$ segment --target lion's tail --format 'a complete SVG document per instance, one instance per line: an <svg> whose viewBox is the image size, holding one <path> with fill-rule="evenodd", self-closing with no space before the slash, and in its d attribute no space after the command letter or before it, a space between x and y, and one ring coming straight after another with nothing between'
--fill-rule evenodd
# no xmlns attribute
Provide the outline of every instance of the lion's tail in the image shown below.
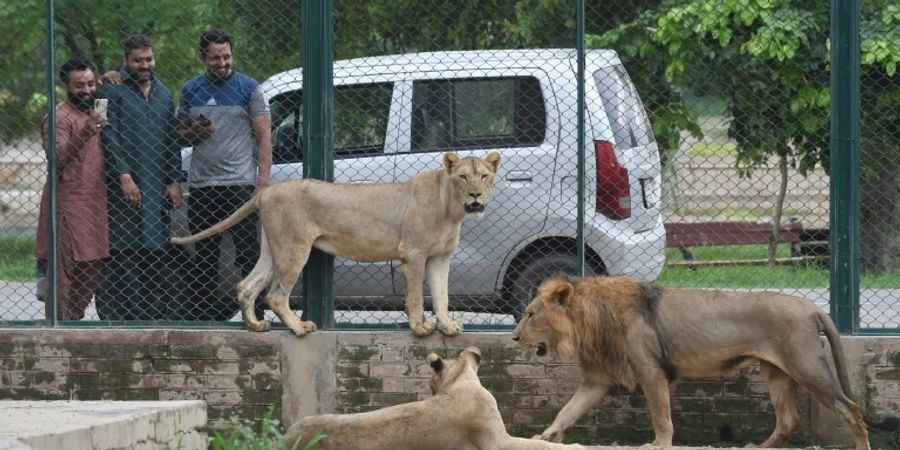
<svg viewBox="0 0 900 450"><path fill-rule="evenodd" d="M835 366L840 385L845 396L852 400L853 398L852 390L850 385L848 371L839 332L833 322L827 314L820 310L818 312L818 318L821 328L829 342L831 348Z"/></svg>
<svg viewBox="0 0 900 450"><path fill-rule="evenodd" d="M183 245L193 243L220 233L227 230L254 212L258 210L258 201L259 195L256 195L248 201L228 217L207 229L196 234L184 237L174 237L170 238L170 242L174 244Z"/></svg>

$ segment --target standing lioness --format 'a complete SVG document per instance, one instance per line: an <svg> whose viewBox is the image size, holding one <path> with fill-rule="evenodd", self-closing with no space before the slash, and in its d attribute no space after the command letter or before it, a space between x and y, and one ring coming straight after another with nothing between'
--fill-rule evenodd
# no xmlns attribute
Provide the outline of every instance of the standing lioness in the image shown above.
<svg viewBox="0 0 900 450"><path fill-rule="evenodd" d="M299 320L289 308L289 295L313 247L334 255L363 262L402 260L406 289L406 310L414 335L425 336L434 332L435 324L425 319L422 287L427 272L438 329L445 335L456 335L463 329L460 323L450 320L448 313L448 284L450 260L458 244L461 222L469 214L483 212L502 157L498 152L491 152L483 159L475 157L462 158L454 153L444 153L442 170L420 173L404 183L382 184L338 184L308 179L279 183L260 192L228 218L204 231L191 236L171 239L174 244L189 244L224 231L258 209L262 228L260 257L251 273L237 285L237 293L244 319L249 329L256 331L268 331L269 321L257 319L254 309L255 298L268 284L267 305L298 337L317 329L313 322Z"/></svg>
<svg viewBox="0 0 900 450"><path fill-rule="evenodd" d="M654 447L672 446L673 428L670 409L669 383L682 376L688 378L717 377L759 361L762 377L769 389L776 416L776 429L761 447L778 447L801 425L794 398L799 384L846 422L858 450L869 449L867 430L859 406L853 401L840 337L834 324L820 308L808 300L775 293L755 293L706 290L664 289L626 277L562 278L545 280L514 331L513 338L523 347L536 349L539 357L549 352L563 359L577 359L584 377L583 384L539 438L560 441L565 431L590 409L600 403L612 384L631 388L640 385L646 398L655 435ZM830 353L821 345L820 332L825 335L830 345ZM834 371L827 361L833 357Z"/></svg>

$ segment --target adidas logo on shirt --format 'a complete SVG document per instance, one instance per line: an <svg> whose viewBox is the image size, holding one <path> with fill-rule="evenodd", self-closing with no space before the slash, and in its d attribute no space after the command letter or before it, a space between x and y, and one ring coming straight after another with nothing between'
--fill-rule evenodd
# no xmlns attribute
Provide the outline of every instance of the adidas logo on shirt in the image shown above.
<svg viewBox="0 0 900 450"><path fill-rule="evenodd" d="M212 97L206 102L206 106L216 106L217 104L217 103L214 97Z"/></svg>

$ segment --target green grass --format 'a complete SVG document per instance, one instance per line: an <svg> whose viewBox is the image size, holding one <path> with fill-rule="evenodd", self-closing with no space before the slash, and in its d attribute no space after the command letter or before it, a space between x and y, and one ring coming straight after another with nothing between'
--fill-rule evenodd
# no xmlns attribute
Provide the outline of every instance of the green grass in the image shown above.
<svg viewBox="0 0 900 450"><path fill-rule="evenodd" d="M0 280L11 281L36 281L34 249L34 238L21 236L0 235Z"/></svg>
<svg viewBox="0 0 900 450"><path fill-rule="evenodd" d="M722 156L731 155L736 153L736 145L732 143L723 143L723 144L701 141L691 146L690 150L688 152L689 156L707 157L716 156Z"/></svg>
<svg viewBox="0 0 900 450"><path fill-rule="evenodd" d="M827 267L821 267L811 263L803 263L796 265L780 265L770 269L765 265L701 266L696 269L667 265L657 280L661 285L673 287L728 288L828 288L830 279ZM732 246L693 246L691 250L696 260L739 260L767 258L767 245L734 245ZM900 288L900 268L892 273L884 274L876 274L862 273L860 282L861 288L876 289ZM678 249L666 248L666 257L668 262L680 261L684 259ZM790 257L790 245L783 244L778 246L776 256L781 258Z"/></svg>
<svg viewBox="0 0 900 450"><path fill-rule="evenodd" d="M726 246L696 246L689 248L697 260L720 260L743 259L753 259L766 258L768 249L766 245L730 245ZM666 260L671 262L683 260L681 252L675 248L666 248ZM776 252L776 257L790 257L790 247L787 245L778 245Z"/></svg>
<svg viewBox="0 0 900 450"><path fill-rule="evenodd" d="M212 450L288 450L287 444L281 431L280 422L272 417L274 410L270 408L259 424L259 430L255 429L252 422L248 420L230 419L226 425L229 431L216 431L209 437L208 448ZM299 441L289 450L311 450L326 436L320 431L301 447Z"/></svg>

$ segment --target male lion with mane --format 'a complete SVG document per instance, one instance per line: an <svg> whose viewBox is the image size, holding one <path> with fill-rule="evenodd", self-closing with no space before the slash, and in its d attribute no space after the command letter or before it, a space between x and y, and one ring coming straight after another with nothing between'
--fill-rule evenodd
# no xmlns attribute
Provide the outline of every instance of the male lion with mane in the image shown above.
<svg viewBox="0 0 900 450"><path fill-rule="evenodd" d="M299 443L306 443L320 431L324 431L324 438L314 447L318 450L545 450L583 449L581 445L566 445L509 436L505 428L495 399L481 384L477 374L482 354L477 347L468 347L455 359L444 360L434 353L428 355L427 360L432 371L430 386L433 396L423 400L389 407L374 411L354 414L327 414L304 417L289 428L285 435L288 449Z"/></svg>
<svg viewBox="0 0 900 450"><path fill-rule="evenodd" d="M731 373L758 361L776 413L776 429L760 447L777 447L798 428L800 421L795 402L795 394L798 383L846 422L859 450L870 449L868 435L859 407L853 400L843 351L838 331L827 314L809 300L773 293L753 293L706 290L665 289L627 277L559 277L545 280L514 330L513 339L526 348L535 348L539 357L549 352L562 360L578 360L584 380L572 398L561 410L552 424L537 438L561 442L566 429L604 398L610 386L618 385L631 389L640 384L646 398L655 434L654 447L672 446L673 428L670 409L669 384L680 376L688 378L714 377ZM824 333L829 342L835 367L833 372L819 334Z"/></svg>
<svg viewBox="0 0 900 450"><path fill-rule="evenodd" d="M207 229L192 236L171 238L172 243L184 245L221 233L258 210L262 229L260 256L252 272L237 285L237 293L245 323L252 331L267 331L271 327L269 321L257 319L254 306L256 297L268 284L267 305L299 337L317 329L313 322L300 320L289 308L289 296L313 247L330 254L363 262L402 260L406 287L406 309L412 331L417 337L434 333L435 324L425 319L423 292L424 274L428 277L438 329L443 335L456 335L463 327L448 316L448 283L450 262L459 240L461 222L467 215L482 213L498 170L501 156L494 150L483 159L476 157L462 158L455 153L444 153L443 169L420 173L404 183L369 184L339 184L310 179L288 181L273 185L261 191L229 217Z"/></svg>

